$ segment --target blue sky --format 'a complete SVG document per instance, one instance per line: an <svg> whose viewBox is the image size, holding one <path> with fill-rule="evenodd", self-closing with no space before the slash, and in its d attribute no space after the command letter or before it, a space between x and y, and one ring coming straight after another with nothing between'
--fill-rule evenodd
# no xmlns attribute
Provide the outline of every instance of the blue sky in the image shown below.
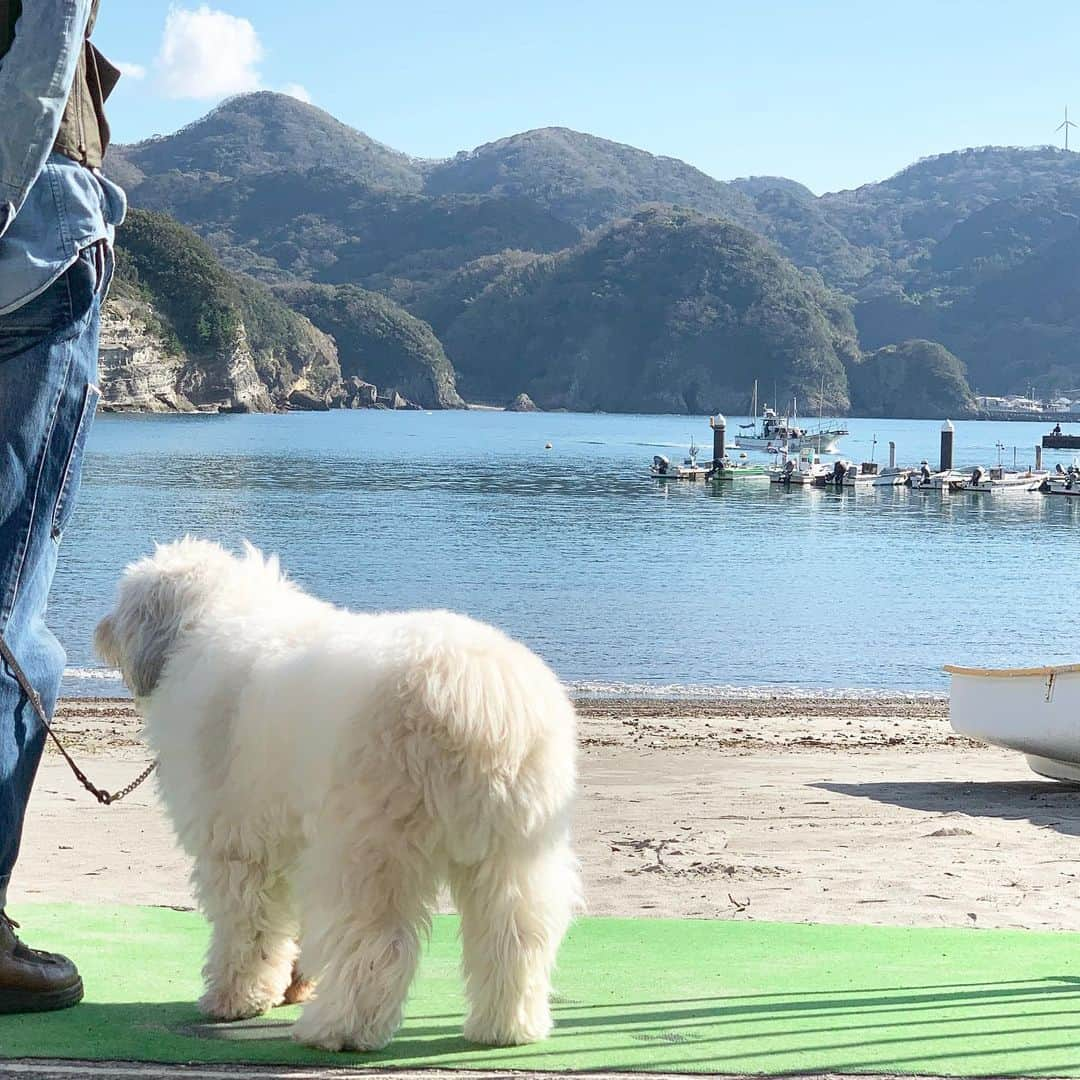
<svg viewBox="0 0 1080 1080"><path fill-rule="evenodd" d="M559 124L683 159L721 179L758 174L787 175L821 192L881 179L920 157L972 145L1052 143L1066 103L1080 122L1080 4L1054 0L1027 3L959 0L776 3L721 0L664 4L583 0L348 3L325 0L216 0L208 5L154 0L103 0L95 41L110 58L132 67L109 104L115 140L129 141L169 131L202 115L226 94L251 88L288 89L384 142L418 157L440 157L525 129Z"/></svg>

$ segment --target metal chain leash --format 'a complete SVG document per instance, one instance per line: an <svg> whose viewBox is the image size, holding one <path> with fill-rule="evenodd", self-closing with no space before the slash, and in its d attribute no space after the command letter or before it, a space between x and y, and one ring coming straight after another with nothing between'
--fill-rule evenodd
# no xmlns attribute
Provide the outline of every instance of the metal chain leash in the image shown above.
<svg viewBox="0 0 1080 1080"><path fill-rule="evenodd" d="M42 724L75 776L88 792L102 805L111 805L123 799L141 785L157 767L157 761L151 762L137 778L116 793L111 793L94 785L74 761L55 733L46 714L39 696L11 651L4 638L0 634L0 656L30 702Z"/></svg>

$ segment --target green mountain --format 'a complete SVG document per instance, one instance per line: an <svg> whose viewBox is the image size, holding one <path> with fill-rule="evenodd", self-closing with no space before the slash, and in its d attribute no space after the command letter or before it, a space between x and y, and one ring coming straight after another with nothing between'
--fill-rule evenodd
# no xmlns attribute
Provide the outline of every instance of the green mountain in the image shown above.
<svg viewBox="0 0 1080 1080"><path fill-rule="evenodd" d="M283 94L262 91L229 98L204 117L172 134L109 149L108 171L139 201L138 190L144 180L170 173L201 176L215 180L314 166L338 170L364 183L400 191L420 191L424 165L338 121L323 110Z"/></svg>
<svg viewBox="0 0 1080 1080"><path fill-rule="evenodd" d="M455 195L436 198L385 191L328 168L289 170L224 179L170 173L143 181L135 194L141 205L166 211L208 238L228 266L273 282L300 278L330 283L358 283L387 291L437 279L474 259L512 249L552 252L577 242L580 231L528 199Z"/></svg>
<svg viewBox="0 0 1080 1080"><path fill-rule="evenodd" d="M167 212L198 231L226 267L280 286L300 282L355 286L387 296L430 325L444 342L476 323L473 307L499 317L511 311L492 298L510 287L526 293L547 281L548 268L591 244L588 230L604 230L650 206L681 206L745 227L818 282L822 311L839 291L853 311L862 348L871 350L914 339L938 340L958 357L982 392L1005 392L1034 384L1046 391L1080 386L1074 356L1080 356L1080 331L1073 316L1070 253L1080 218L1080 155L1048 147L972 149L928 158L879 183L820 196L786 177L751 177L721 183L685 163L559 127L512 135L440 162L412 159L294 99L266 92L232 99L181 132L112 151L108 170L129 184L134 204ZM457 343L453 351L458 366L470 364Z"/></svg>
<svg viewBox="0 0 1080 1080"><path fill-rule="evenodd" d="M960 418L974 414L974 401L967 383L963 364L939 343L922 340L912 340L878 349L847 369L853 410L857 414L876 417L900 416L933 419L945 417Z"/></svg>
<svg viewBox="0 0 1080 1080"><path fill-rule="evenodd" d="M463 193L525 197L543 206L567 221L589 229L626 216L645 203L663 202L689 207L708 214L749 221L753 216L752 202L732 185L719 182L680 160L654 155L626 145L563 128L546 128L518 134L490 143L433 166L427 174L425 191L437 195Z"/></svg>
<svg viewBox="0 0 1080 1080"><path fill-rule="evenodd" d="M144 319L168 352L183 359L176 387L179 395L195 405L264 410L281 403L298 384L323 393L340 381L341 371L333 341L280 301L263 284L227 273L203 240L165 215L133 209L118 234L114 299L142 303Z"/></svg>
<svg viewBox="0 0 1080 1080"><path fill-rule="evenodd" d="M428 324L412 316L387 297L349 285L336 286L309 284L278 286L275 292L277 297L308 317L320 328L333 335L338 347L342 372L346 377L355 376L379 386L391 386L406 398L428 408L456 408L464 405L456 389L454 371L439 341Z"/></svg>
<svg viewBox="0 0 1080 1080"><path fill-rule="evenodd" d="M853 324L843 304L746 229L686 210L653 207L606 228L572 250L534 260L497 278L448 326L443 338L468 396L501 404L524 392L542 408L623 411L694 412L742 408L754 378L776 385L782 401L798 395L805 407L816 409L824 382L824 410L846 411L849 403L845 365L858 357Z"/></svg>

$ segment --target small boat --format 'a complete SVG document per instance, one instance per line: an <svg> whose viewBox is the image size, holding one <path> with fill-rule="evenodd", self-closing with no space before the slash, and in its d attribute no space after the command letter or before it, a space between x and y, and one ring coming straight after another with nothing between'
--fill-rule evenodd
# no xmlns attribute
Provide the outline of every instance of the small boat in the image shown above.
<svg viewBox="0 0 1080 1080"><path fill-rule="evenodd" d="M975 493L1037 492L1040 484L1048 475L1045 471L1028 470L1024 471L1008 470L999 466L986 469L981 466L976 466L962 483L959 490Z"/></svg>
<svg viewBox="0 0 1080 1080"><path fill-rule="evenodd" d="M845 460L833 462L830 472L818 479L818 485L839 488L867 488L873 486L878 477L878 467L876 463L868 462L858 464Z"/></svg>
<svg viewBox="0 0 1080 1080"><path fill-rule="evenodd" d="M1059 463L1056 467L1054 473L1046 475L1039 485L1039 491L1046 494L1070 497L1080 496L1080 466L1074 463L1065 469Z"/></svg>
<svg viewBox="0 0 1080 1080"><path fill-rule="evenodd" d="M789 486L814 486L831 472L831 466L820 461L811 450L805 449L793 457L785 450L781 450L781 464L768 468L768 475L771 483Z"/></svg>
<svg viewBox="0 0 1080 1080"><path fill-rule="evenodd" d="M1039 775L1073 783L1080 782L1080 728L1075 721L1080 708L1080 664L1011 669L989 669L945 666L951 677L950 720L956 732L986 743L1017 751L1025 755L1030 768Z"/></svg>
<svg viewBox="0 0 1080 1080"><path fill-rule="evenodd" d="M700 451L696 444L692 441L686 457L681 465L674 464L666 457L662 455L654 455L652 464L649 471L653 478L664 480L681 480L696 481L705 479L710 471L708 466L697 461L697 457Z"/></svg>
<svg viewBox="0 0 1080 1080"><path fill-rule="evenodd" d="M746 479L767 479L770 471L766 465L749 463L746 453L741 453L736 461L725 455L720 464L713 467L709 474L709 479L719 482L725 482Z"/></svg>
<svg viewBox="0 0 1080 1080"><path fill-rule="evenodd" d="M942 493L951 491L959 490L965 478L965 474L955 470L946 470L935 473L931 472L926 461L922 461L918 470L912 470L906 481L907 486L913 490Z"/></svg>
<svg viewBox="0 0 1080 1080"><path fill-rule="evenodd" d="M906 484L915 470L908 468L892 466L882 469L873 479L873 487L879 487L902 486Z"/></svg>

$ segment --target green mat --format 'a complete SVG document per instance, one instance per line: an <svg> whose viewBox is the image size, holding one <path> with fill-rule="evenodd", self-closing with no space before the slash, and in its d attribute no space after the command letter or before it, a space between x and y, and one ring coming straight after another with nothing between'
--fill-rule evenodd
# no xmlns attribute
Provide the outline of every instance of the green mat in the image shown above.
<svg viewBox="0 0 1080 1080"><path fill-rule="evenodd" d="M297 1010L289 1007L240 1025L204 1025L194 1007L207 928L198 915L161 909L36 906L17 911L35 941L72 953L83 970L88 999L80 1008L50 1015L0 1018L0 1057L81 1058L165 1062L318 1064L549 1070L639 1070L773 1074L810 1071L924 1073L950 1075L1080 1075L1080 934L661 920L582 919L573 929L561 954L556 1003L557 1029L550 1040L528 1047L499 1050L474 1047L460 1037L464 1005L457 968L456 919L439 917L400 1034L381 1053L334 1055L306 1050L289 1042L288 1025Z"/></svg>

